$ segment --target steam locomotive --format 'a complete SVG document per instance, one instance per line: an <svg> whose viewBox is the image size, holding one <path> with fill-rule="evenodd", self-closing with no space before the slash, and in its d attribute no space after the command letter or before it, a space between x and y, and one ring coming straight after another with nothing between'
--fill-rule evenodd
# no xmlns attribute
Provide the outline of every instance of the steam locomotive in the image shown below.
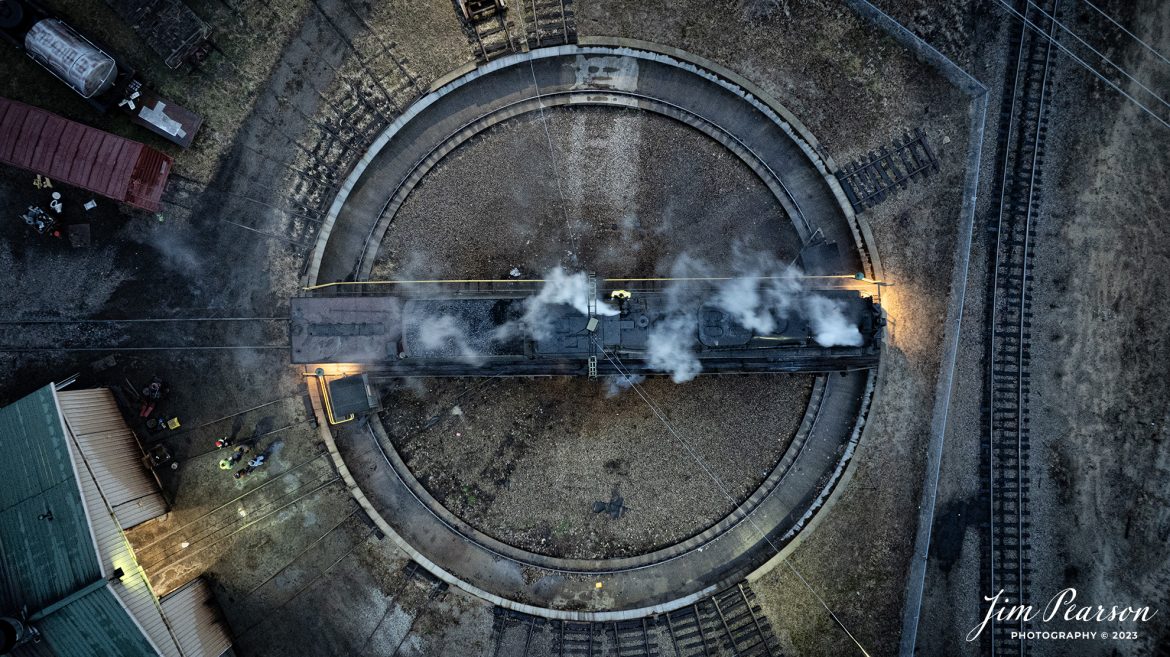
<svg viewBox="0 0 1170 657"><path fill-rule="evenodd" d="M329 297L294 298L291 303L290 334L294 364L361 363L364 369L404 376L585 375L594 376L672 374L675 359L706 372L839 372L876 367L885 323L879 304L852 290L818 290L805 293L764 331L749 329L737 314L707 296L693 295L681 304L676 291L613 289L579 303L545 303L534 309L535 290L510 286L474 289L417 291L391 296Z"/></svg>

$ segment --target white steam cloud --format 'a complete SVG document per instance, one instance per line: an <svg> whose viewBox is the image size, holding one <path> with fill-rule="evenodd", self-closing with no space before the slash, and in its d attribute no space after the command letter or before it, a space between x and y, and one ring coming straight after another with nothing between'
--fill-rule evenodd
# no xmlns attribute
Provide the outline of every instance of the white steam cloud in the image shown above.
<svg viewBox="0 0 1170 657"><path fill-rule="evenodd" d="M822 346L860 346L863 342L863 338L856 326L846 318L841 303L803 288L802 273L796 268L785 265L766 255L743 256L737 253L735 265L737 278L726 282L721 286L714 300L715 305L729 314L745 327L761 334L771 333L794 312L802 313L810 321L815 341Z"/></svg>
<svg viewBox="0 0 1170 657"><path fill-rule="evenodd" d="M815 343L824 346L861 346L865 341L856 324L846 316L846 304L805 288L801 272L766 255L734 253L732 278L719 284L712 295L710 286L677 281L666 288L664 313L649 329L645 355L648 368L669 374L675 383L688 382L701 372L702 366L697 354L699 311L704 305L718 307L739 324L758 335L778 334L796 317L802 324L789 327L802 333L806 324ZM550 338L553 330L553 308L566 304L586 316L589 312L591 289L585 272L570 273L559 266L546 272L540 291L524 301L522 318L494 328L488 341L500 342L520 335L538 341ZM454 316L419 317L418 338L425 349L478 366L486 359L474 346L485 344L470 339L466 322ZM683 253L674 263L670 273L676 279L712 277L712 267ZM597 317L617 315L620 311L598 299L594 313ZM631 384L623 376L609 381L609 395L615 395Z"/></svg>
<svg viewBox="0 0 1170 657"><path fill-rule="evenodd" d="M477 366L482 364L485 357L472 347L464 323L456 317L444 315L436 317L424 317L419 319L417 330L421 345L427 350L439 352L446 356Z"/></svg>
<svg viewBox="0 0 1170 657"><path fill-rule="evenodd" d="M805 313L810 320L815 341L823 346L859 346L863 344L863 337L855 324L851 323L844 315L842 302L811 293L804 298Z"/></svg>
<svg viewBox="0 0 1170 657"><path fill-rule="evenodd" d="M647 350L647 365L653 369L670 373L674 383L682 383L691 380L701 372L701 365L695 351L698 320L697 312L704 300L697 292L697 287L683 284L672 284L666 288L667 304L667 317L652 326L648 335ZM683 253L676 259L671 269L671 276L678 279L710 277L711 273L706 264Z"/></svg>
<svg viewBox="0 0 1170 657"><path fill-rule="evenodd" d="M612 398L631 388L644 382L646 377L638 374L631 374L629 375L620 375L611 377L607 377L606 384L607 382L606 398Z"/></svg>
<svg viewBox="0 0 1170 657"><path fill-rule="evenodd" d="M702 368L694 349L696 337L697 319L693 313L676 313L655 324L649 332L647 348L647 365L653 369L670 373L674 383L685 383L699 374Z"/></svg>
<svg viewBox="0 0 1170 657"><path fill-rule="evenodd" d="M544 282L537 294L526 300L523 322L527 329L527 333L537 340L549 338L552 327L548 312L551 307L559 305L569 305L584 315L588 315L591 291L587 275L583 272L569 273L559 266L548 271L544 277ZM595 316L610 316L618 314L618 310L602 302L597 302Z"/></svg>
<svg viewBox="0 0 1170 657"><path fill-rule="evenodd" d="M713 301L716 306L727 312L740 324L756 333L767 334L776 330L779 320L787 317L798 302L802 289L799 272L787 267L785 270L759 270L742 273L741 277L727 281L721 285Z"/></svg>
<svg viewBox="0 0 1170 657"><path fill-rule="evenodd" d="M767 254L744 254L737 251L733 257L733 278L719 285L713 297L706 299L695 296L694 287L683 283L668 287L667 317L654 325L650 331L647 352L648 365L654 369L669 373L676 383L688 382L700 373L701 364L695 352L698 331L697 310L704 303L713 305L727 313L738 323L757 334L767 335L782 327L794 314L809 322L814 341L823 346L860 346L865 341L856 325L846 317L842 303L806 289L799 269L782 264ZM710 277L711 267L684 254L672 266L672 277L679 278Z"/></svg>

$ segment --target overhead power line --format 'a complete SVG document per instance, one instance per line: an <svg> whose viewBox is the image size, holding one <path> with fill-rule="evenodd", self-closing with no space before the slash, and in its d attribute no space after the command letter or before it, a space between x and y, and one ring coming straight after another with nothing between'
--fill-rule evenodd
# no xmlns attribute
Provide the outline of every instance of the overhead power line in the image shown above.
<svg viewBox="0 0 1170 657"><path fill-rule="evenodd" d="M1058 40L1050 36L1043 30L1013 7L1005 0L996 0L1016 17L1024 22L1027 27L1048 40L1079 64L1124 96L1165 127L1170 129L1170 123L1155 113L1138 100L1124 90L1074 53Z"/></svg>

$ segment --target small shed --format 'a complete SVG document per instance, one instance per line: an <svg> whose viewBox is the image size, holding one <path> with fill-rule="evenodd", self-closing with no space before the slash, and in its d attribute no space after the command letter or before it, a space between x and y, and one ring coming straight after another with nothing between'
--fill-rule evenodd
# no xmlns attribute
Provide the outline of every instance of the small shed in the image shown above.
<svg viewBox="0 0 1170 657"><path fill-rule="evenodd" d="M160 600L154 595L123 530L167 512L166 502L142 464L142 452L136 438L123 421L112 394L107 389L60 391L50 384L0 411L0 480L6 483L0 487L0 616L16 619L25 630L10 657L76 657L105 656L218 657L231 649L229 635L205 583L197 580Z"/></svg>
<svg viewBox="0 0 1170 657"><path fill-rule="evenodd" d="M0 162L39 173L55 180L151 211L161 210L161 197L173 164L172 158L139 142L127 139L69 120L47 111L0 97Z"/></svg>

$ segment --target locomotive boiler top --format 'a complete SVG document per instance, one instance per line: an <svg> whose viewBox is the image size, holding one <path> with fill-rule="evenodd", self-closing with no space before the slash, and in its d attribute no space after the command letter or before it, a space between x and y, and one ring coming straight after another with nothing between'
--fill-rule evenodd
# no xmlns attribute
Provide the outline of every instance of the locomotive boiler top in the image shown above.
<svg viewBox="0 0 1170 657"><path fill-rule="evenodd" d="M85 98L91 98L111 89L119 72L114 59L59 19L49 18L36 22L24 37L24 47L33 59L45 67Z"/></svg>

